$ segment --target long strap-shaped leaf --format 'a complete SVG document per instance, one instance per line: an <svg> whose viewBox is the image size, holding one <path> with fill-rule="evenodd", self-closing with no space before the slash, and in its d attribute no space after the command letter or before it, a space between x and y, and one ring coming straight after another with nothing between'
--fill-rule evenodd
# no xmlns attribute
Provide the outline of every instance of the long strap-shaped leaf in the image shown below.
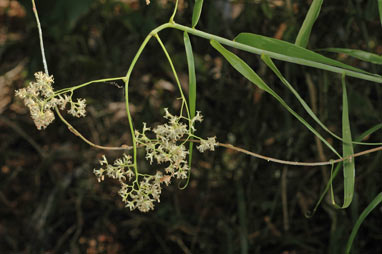
<svg viewBox="0 0 382 254"><path fill-rule="evenodd" d="M307 217L312 217L315 213L318 208L318 207L324 198L327 192L331 187L334 179L337 175L339 171L342 166L342 162L339 162L334 170L333 169L334 165L332 165L331 174L331 176L322 192L320 197L311 213L309 213L308 212ZM369 129L364 132L355 139L356 141L360 141L364 139L364 138L381 129L382 129L382 124L378 124Z"/></svg>
<svg viewBox="0 0 382 254"><path fill-rule="evenodd" d="M305 110L312 118L315 122L321 126L324 130L337 139L341 141L343 141L343 139L331 131L324 125L308 105L304 100L288 81L285 78L278 69L274 63L269 56L263 55L261 57L262 59L267 65L277 76L288 89L293 93ZM354 144L365 145L382 145L382 143L370 143L355 141L351 142Z"/></svg>
<svg viewBox="0 0 382 254"><path fill-rule="evenodd" d="M298 59L332 66L357 72L377 77L382 77L375 74L369 73L365 71L326 57L315 52L296 45L288 42L272 38L250 33L241 33L233 40L240 43L256 48L283 55L290 57L292 62L293 61L299 64Z"/></svg>
<svg viewBox="0 0 382 254"><path fill-rule="evenodd" d="M311 31L314 24L320 12L321 6L323 2L323 0L314 0L311 5L303 23L302 27L300 29L296 39L295 44L304 48L306 48L309 41Z"/></svg>
<svg viewBox="0 0 382 254"><path fill-rule="evenodd" d="M193 52L192 47L189 36L187 32L184 32L184 41L187 60L188 67L189 81L189 102L190 116L192 119L195 115L196 107L196 81L195 66Z"/></svg>
<svg viewBox="0 0 382 254"><path fill-rule="evenodd" d="M338 208L347 208L351 204L353 197L354 192L355 172L355 165L354 158L343 161L344 186L344 202L342 206L337 205L334 199L333 187L331 187L331 194L333 205ZM343 74L342 79L343 96L342 121L343 148L343 158L348 157L354 155L353 149L351 131L350 126L348 106L348 103L346 87L345 77Z"/></svg>
<svg viewBox="0 0 382 254"><path fill-rule="evenodd" d="M195 0L195 3L192 16L192 28L195 28L199 20L201 13L203 4L203 0Z"/></svg>
<svg viewBox="0 0 382 254"><path fill-rule="evenodd" d="M236 55L224 48L221 44L216 41L212 40L210 43L215 49L221 53L224 57L232 66L234 68L239 72L246 78L261 89L272 95L274 98L294 116L302 123L312 132L330 149L339 157L342 158L339 154L320 134L307 122L292 109L288 105L279 95L275 92L257 75L255 71L250 67L240 58Z"/></svg>
<svg viewBox="0 0 382 254"><path fill-rule="evenodd" d="M219 43L255 54L261 55L264 54L268 55L273 59L299 64L342 74L344 73L348 76L379 83L382 83L382 76L364 71L323 56L309 50L297 46L293 44L262 36L259 36L265 40L257 46L257 42L252 43L251 37L249 38L248 43L244 41L242 43L224 38L189 27L174 23L166 23L154 30L155 33L167 28L172 28L188 32L189 33L205 39L218 41ZM264 44L273 43L273 40L280 42L289 45L286 47L282 47L277 49L272 46L264 50ZM290 48L290 44L294 47L299 49L295 52L293 48ZM306 52L311 55L308 58L304 57ZM319 60L317 61L314 59L318 56ZM319 59L328 61L323 63L323 62ZM240 35L236 38L240 40Z"/></svg>
<svg viewBox="0 0 382 254"><path fill-rule="evenodd" d="M354 49L340 48L325 48L319 50L337 53L342 53L361 60L364 61L376 64L382 65L382 56L376 54L361 50Z"/></svg>
<svg viewBox="0 0 382 254"><path fill-rule="evenodd" d="M191 43L187 32L184 32L184 41L187 60L189 77L189 104L190 118L193 118L195 116L196 108L196 79L195 68L193 52ZM189 182L191 170L191 166L193 149L193 142L189 142L189 167L190 169L188 175L187 181L185 185L180 188L182 189L186 188Z"/></svg>
<svg viewBox="0 0 382 254"><path fill-rule="evenodd" d="M341 138L328 129L319 119L316 115L308 105L301 97L298 93L293 87L284 77L273 62L269 56L263 55L261 57L264 62L277 76L282 82L295 96L308 114L312 117L315 122L319 124L322 128L330 134L338 139L342 140L342 138Z"/></svg>
<svg viewBox="0 0 382 254"><path fill-rule="evenodd" d="M382 193L379 193L365 209L361 214L357 220L355 225L352 230L351 234L346 245L345 253L348 254L349 254L352 246L352 244L358 231L358 230L362 223L364 221L371 211L375 209L382 201Z"/></svg>

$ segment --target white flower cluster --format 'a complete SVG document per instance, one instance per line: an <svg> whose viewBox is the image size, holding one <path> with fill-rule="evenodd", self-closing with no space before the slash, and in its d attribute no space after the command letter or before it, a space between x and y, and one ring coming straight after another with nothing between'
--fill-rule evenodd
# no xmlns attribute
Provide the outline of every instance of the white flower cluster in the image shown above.
<svg viewBox="0 0 382 254"><path fill-rule="evenodd" d="M109 164L105 156L99 162L102 167L98 169L94 169L93 171L99 182L103 181L106 175L107 177L118 180L121 184L121 188L118 193L122 197L122 201L132 210L137 209L143 212L147 212L155 207L153 203L156 201L159 202L160 200L161 189L160 185L163 181L163 175L158 171L155 176L138 174L137 177L134 171L134 165L131 160L131 156L123 154L123 157L115 160L113 164Z"/></svg>
<svg viewBox="0 0 382 254"><path fill-rule="evenodd" d="M74 116L77 117L85 116L86 112L85 110L86 104L85 99L80 99L76 102L72 102L72 97L65 94L63 95L57 95L54 91L52 85L54 82L53 76L50 76L42 72L38 72L34 74L37 82L30 82L28 86L24 88L15 91L17 96L24 100L24 104L29 108L32 118L38 130L45 129L55 118L53 110L56 106L59 106L61 110L64 110L68 102L71 106L68 112Z"/></svg>
<svg viewBox="0 0 382 254"><path fill-rule="evenodd" d="M175 116L169 113L168 109L165 109L165 114L164 118L169 122L151 129L156 138L149 138L146 133L152 131L144 122L142 132L136 131L135 133L137 145L146 149L146 158L150 163L165 164L164 172L157 171L155 175L140 174L131 161L131 157L126 155L121 159L116 160L112 165L108 163L105 155L100 163L103 168L93 170L99 181L104 180L105 173L109 178L118 179L122 186L119 193L123 201L130 210L138 209L142 212L147 212L154 208L154 202L160 202L161 184L164 183L167 185L171 183L172 178L181 179L186 179L190 170L188 165L187 156L189 152L184 144L190 137L200 139L201 144L196 148L202 152L209 150L213 150L217 146L216 137L211 137L206 140L196 137L191 133L195 131L194 124L203 120L199 111L194 118L190 120L179 116ZM188 125L182 122L182 119L187 120Z"/></svg>
<svg viewBox="0 0 382 254"><path fill-rule="evenodd" d="M128 180L130 181L135 175L133 171L131 169L134 167L131 161L131 156L124 154L123 153L123 157L116 160L115 160L113 164L109 164L104 154L101 160L99 162L101 166L105 166L105 168L95 169L94 168L94 173L97 177L98 181L100 182L104 180L105 174L110 178L119 180L121 182Z"/></svg>

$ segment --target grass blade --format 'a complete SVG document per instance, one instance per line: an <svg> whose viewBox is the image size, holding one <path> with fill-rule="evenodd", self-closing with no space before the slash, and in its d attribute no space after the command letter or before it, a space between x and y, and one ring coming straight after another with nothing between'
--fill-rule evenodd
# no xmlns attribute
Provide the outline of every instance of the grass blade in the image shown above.
<svg viewBox="0 0 382 254"><path fill-rule="evenodd" d="M331 176L322 193L317 203L311 213L307 214L306 216L310 218L311 217L313 216L318 208L319 204L321 203L327 192L332 185L332 183L334 179L337 175L342 165L342 162L339 162L333 172L333 167L331 170ZM382 128L382 124L378 124L376 125L364 132L355 139L356 141L360 141L364 139L366 137L377 131Z"/></svg>
<svg viewBox="0 0 382 254"><path fill-rule="evenodd" d="M361 141L362 140L366 137L370 135L376 131L382 128L382 123L380 124L378 124L372 127L371 128L360 135L360 139L357 139L357 141Z"/></svg>
<svg viewBox="0 0 382 254"><path fill-rule="evenodd" d="M379 193L365 209L361 214L357 220L353 228L350 236L346 245L346 249L344 253L349 254L352 246L352 244L361 225L370 212L376 208L382 201L382 192L380 193Z"/></svg>
<svg viewBox="0 0 382 254"><path fill-rule="evenodd" d="M304 48L306 48L309 41L311 31L314 24L320 12L321 6L323 2L323 0L314 0L310 6L310 7L303 23L300 29L296 39L295 44Z"/></svg>
<svg viewBox="0 0 382 254"><path fill-rule="evenodd" d="M199 20L201 13L203 4L203 0L195 0L195 3L192 16L192 28L195 28Z"/></svg>
<svg viewBox="0 0 382 254"><path fill-rule="evenodd" d="M338 48L323 48L325 49L320 49L320 51L324 51L336 53L340 53L345 54L350 56L361 60L364 61L376 64L382 64L382 56L376 54L361 50L354 49Z"/></svg>
<svg viewBox="0 0 382 254"><path fill-rule="evenodd" d="M184 32L184 41L187 60L188 67L189 81L189 106L190 116L192 119L195 115L196 109L196 79L195 66L193 52L191 43L187 32ZM191 169L192 156L193 148L193 142L189 142L189 168ZM182 187L180 188L182 189L186 187L187 187L190 178L190 174L191 170L190 169L186 184Z"/></svg>
<svg viewBox="0 0 382 254"><path fill-rule="evenodd" d="M188 68L189 80L189 106L191 118L195 117L196 105L196 81L195 66L193 52L191 43L187 32L184 32L184 41L187 59Z"/></svg>
<svg viewBox="0 0 382 254"><path fill-rule="evenodd" d="M342 158L337 151L306 121L292 109L289 106L285 101L264 82L256 73L252 68L247 65L244 61L234 54L223 47L220 43L212 40L210 43L216 50L224 56L224 57L232 66L234 68L246 78L250 81L257 86L270 94L284 107L313 133L330 149L340 158Z"/></svg>
<svg viewBox="0 0 382 254"><path fill-rule="evenodd" d="M346 73L346 76L353 77L378 83L382 83L382 76L364 71L360 69L344 64L340 62L323 56L317 53L290 43L263 36L245 33L239 34L236 39L238 41L233 41L189 27L174 23L172 24L164 24L163 26L181 30L205 39L218 41L219 43L251 53L260 55L265 54L274 59L311 67L337 73L342 74ZM256 41L256 37L260 39ZM255 39L252 40L253 35Z"/></svg>
<svg viewBox="0 0 382 254"><path fill-rule="evenodd" d="M319 63L336 67L349 70L356 72L365 74L377 77L381 77L378 75L369 73L365 71L326 57L315 52L296 45L288 42L255 34L249 33L240 33L234 40L238 42L252 47L287 56L291 58L304 60Z"/></svg>
<svg viewBox="0 0 382 254"><path fill-rule="evenodd" d="M323 129L336 138L340 140L342 140L343 139L332 132L323 124L312 110L308 105L301 97L299 94L293 87L284 77L275 65L271 59L271 58L265 55L260 56L264 62L277 76L282 82L295 96L308 114L312 117L314 121L320 125Z"/></svg>
<svg viewBox="0 0 382 254"><path fill-rule="evenodd" d="M312 118L316 123L320 125L324 130L335 138L341 141L343 141L343 139L328 129L320 120L308 105L299 94L293 87L285 78L278 69L269 56L263 55L261 57L264 62L276 75L282 82L294 95L298 100L305 110ZM354 141L351 143L355 144L364 145L382 145L382 143L369 143ZM380 124L375 126L375 128L381 128L376 126L382 126L382 124ZM373 132L375 131L371 131L371 133Z"/></svg>
<svg viewBox="0 0 382 254"><path fill-rule="evenodd" d="M354 193L355 171L355 167L354 158L343 160L344 187L344 202L342 206L339 206L335 203L333 191L333 188L331 188L333 205L338 208L347 208L351 204L353 197ZM342 121L343 148L343 158L348 157L354 155L353 149L349 118L348 105L347 93L346 88L345 76L343 74L342 78L343 96Z"/></svg>

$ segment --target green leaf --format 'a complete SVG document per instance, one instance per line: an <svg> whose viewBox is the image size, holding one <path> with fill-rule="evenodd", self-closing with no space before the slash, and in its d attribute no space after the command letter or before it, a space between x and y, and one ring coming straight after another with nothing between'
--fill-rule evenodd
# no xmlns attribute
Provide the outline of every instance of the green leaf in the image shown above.
<svg viewBox="0 0 382 254"><path fill-rule="evenodd" d="M184 41L187 59L188 68L189 80L189 105L191 118L195 117L196 105L196 81L195 66L193 52L191 43L187 32L184 32Z"/></svg>
<svg viewBox="0 0 382 254"><path fill-rule="evenodd" d="M339 162L333 172L333 166L335 165L332 165L331 174L331 176L322 193L316 205L312 211L311 213L306 215L308 217L312 217L315 213L318 208L319 204L321 203L327 192L332 185L332 183L334 179L337 175L342 165L342 162ZM364 132L355 139L357 142L361 141L366 137L377 131L382 128L382 124L378 124L376 125Z"/></svg>
<svg viewBox="0 0 382 254"><path fill-rule="evenodd" d="M230 40L198 30L197 29L173 23L174 24L165 24L166 27L170 27L181 30L205 39L217 41L222 44L255 54L261 55L265 54L274 59L298 64L342 74L346 74L348 76L370 81L378 83L382 83L382 76L364 71L360 69L347 65L335 60L328 58L317 53L290 43L258 35L246 33L239 34L236 38L237 41Z"/></svg>
<svg viewBox="0 0 382 254"><path fill-rule="evenodd" d="M340 162L340 164L339 162L334 170L333 171L334 165L333 163L332 165L331 172L331 176L326 185L320 197L311 213L307 213L305 216L309 218L311 218L316 212L320 204L324 198L330 187L331 189L332 187L332 183L340 170L342 165L342 162Z"/></svg>
<svg viewBox="0 0 382 254"><path fill-rule="evenodd" d="M201 13L203 4L203 0L195 0L195 3L192 16L192 28L195 28L199 20Z"/></svg>
<svg viewBox="0 0 382 254"><path fill-rule="evenodd" d="M337 48L325 48L319 50L336 53L342 53L361 60L364 61L376 64L382 64L382 56L372 53L360 50L355 49Z"/></svg>
<svg viewBox="0 0 382 254"><path fill-rule="evenodd" d="M196 81L195 66L193 52L191 43L187 32L184 32L184 41L187 60L188 67L189 81L189 104L190 116L192 119L195 115L196 109ZM189 142L189 168L191 169L192 158L193 146L193 142ZM180 189L184 189L188 185L190 177L190 174L191 170L189 170L189 173L186 184Z"/></svg>
<svg viewBox="0 0 382 254"><path fill-rule="evenodd" d="M342 140L342 138L338 136L329 130L319 119L316 115L293 87L283 76L271 59L271 58L265 55L260 56L262 59L267 65L277 76L282 82L295 96L308 114L312 117L314 121L320 125L323 129L336 138L340 140Z"/></svg>
<svg viewBox="0 0 382 254"><path fill-rule="evenodd" d="M323 2L323 0L314 0L310 6L309 10L301 27L298 34L296 39L295 44L304 48L306 48L309 41L310 36L312 28L320 12L321 6Z"/></svg>
<svg viewBox="0 0 382 254"><path fill-rule="evenodd" d="M346 245L346 249L344 253L349 254L352 246L352 244L361 225L366 218L372 210L373 211L382 201L382 192L380 193L379 193L365 209L361 214L357 220L353 228L350 236Z"/></svg>
<svg viewBox="0 0 382 254"><path fill-rule="evenodd" d="M303 60L328 65L361 73L379 77L378 75L372 74L358 68L353 67L342 63L319 54L315 52L296 45L288 42L255 34L249 33L240 33L234 40L240 43L256 48L286 56L291 57L290 61L293 62L300 63L299 60ZM264 54L268 54L265 51Z"/></svg>
<svg viewBox="0 0 382 254"><path fill-rule="evenodd" d="M334 206L338 208L347 208L351 204L353 197L354 192L355 172L355 167L354 158L343 160L344 187L344 202L341 207L336 204L334 199L333 188L332 191L332 201ZM348 105L347 93L346 88L345 75L343 75L342 78L343 95L342 118L342 124L343 146L343 158L344 158L354 155L353 149L349 118Z"/></svg>
<svg viewBox="0 0 382 254"><path fill-rule="evenodd" d="M366 137L370 135L378 130L382 128L382 123L380 124L378 124L372 127L360 135L356 140L357 141L361 141Z"/></svg>
<svg viewBox="0 0 382 254"><path fill-rule="evenodd" d="M293 87L285 78L278 69L273 62L269 56L263 55L261 57L262 59L267 65L277 76L288 89L293 93L305 110L312 118L315 122L321 126L324 130L335 138L341 141L343 141L343 139L331 131L325 126L311 109L308 105L295 89ZM355 144L364 145L382 145L382 143L369 143L354 141L351 143ZM371 131L371 133L373 132L375 131ZM376 127L379 125L375 126Z"/></svg>
<svg viewBox="0 0 382 254"><path fill-rule="evenodd" d="M211 40L211 45L218 51L219 51L231 65L234 68L246 78L257 86L270 94L284 107L313 133L330 149L339 157L342 158L339 154L320 134L307 122L292 109L288 105L285 101L264 82L244 61L234 54L226 49L219 43L217 41Z"/></svg>

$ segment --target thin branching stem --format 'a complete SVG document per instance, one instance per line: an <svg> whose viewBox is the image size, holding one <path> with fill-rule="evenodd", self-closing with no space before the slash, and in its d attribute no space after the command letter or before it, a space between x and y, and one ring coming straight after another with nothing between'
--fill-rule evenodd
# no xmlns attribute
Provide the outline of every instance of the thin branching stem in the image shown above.
<svg viewBox="0 0 382 254"><path fill-rule="evenodd" d="M47 63L45 55L45 51L43 42L43 38L41 26L37 10L34 0L32 0L33 10L37 24L37 26L39 34L40 46L42 57L43 64L44 66L44 70L47 75L49 75Z"/></svg>
<svg viewBox="0 0 382 254"><path fill-rule="evenodd" d="M56 106L55 110L57 114L61 120L68 128L72 133L82 139L84 142L93 147L96 148L104 150L131 150L132 148L131 146L123 145L120 147L109 147L95 144L86 138L76 129L64 118L57 107Z"/></svg>
<svg viewBox="0 0 382 254"><path fill-rule="evenodd" d="M188 106L187 102L186 104L186 99L182 90L181 84L174 65L172 60L166 48L160 38L158 34L156 34L154 35L161 47L167 58L174 75L178 88L180 92L183 103L182 102L182 107L185 106L187 115L187 118L190 118L190 112Z"/></svg>
<svg viewBox="0 0 382 254"><path fill-rule="evenodd" d="M272 162L286 165L301 166L308 166L312 167L319 166L330 165L348 160L368 154L380 151L382 151L382 146L381 146L363 151L346 157L334 160L327 161L321 162L300 162L283 160L270 157L258 154L229 144L218 143L218 146L237 151L260 159L267 160L268 162ZM194 140L191 141L194 142L198 142L200 141Z"/></svg>

